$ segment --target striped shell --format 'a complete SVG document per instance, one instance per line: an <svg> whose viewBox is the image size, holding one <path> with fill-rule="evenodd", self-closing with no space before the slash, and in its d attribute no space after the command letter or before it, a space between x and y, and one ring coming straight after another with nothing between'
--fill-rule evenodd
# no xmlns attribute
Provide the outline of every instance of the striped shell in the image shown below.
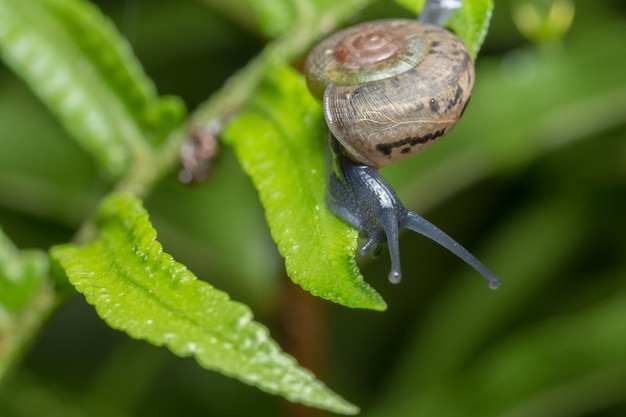
<svg viewBox="0 0 626 417"><path fill-rule="evenodd" d="M474 79L474 66L467 48L454 34L440 27L412 20L394 19L368 22L339 31L316 46L307 57L305 68L308 86L313 95L323 100L325 118L332 133L355 161L378 168L408 157L422 150L447 133L460 118L470 97Z"/></svg>

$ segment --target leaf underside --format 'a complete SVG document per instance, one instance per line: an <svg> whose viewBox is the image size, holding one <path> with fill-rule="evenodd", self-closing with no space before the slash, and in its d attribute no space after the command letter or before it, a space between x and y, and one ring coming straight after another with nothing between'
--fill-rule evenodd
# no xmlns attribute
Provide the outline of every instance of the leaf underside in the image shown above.
<svg viewBox="0 0 626 417"><path fill-rule="evenodd" d="M19 310L25 306L32 297L34 293L42 284L47 273L48 265L47 259L45 253L37 250L18 250L0 229L0 321L3 317L7 317L19 312Z"/></svg>

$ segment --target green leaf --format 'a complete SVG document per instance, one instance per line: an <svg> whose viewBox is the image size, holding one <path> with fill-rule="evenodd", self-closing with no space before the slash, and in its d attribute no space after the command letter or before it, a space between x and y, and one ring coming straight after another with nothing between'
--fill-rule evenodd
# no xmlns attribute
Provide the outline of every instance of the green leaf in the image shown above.
<svg viewBox="0 0 626 417"><path fill-rule="evenodd" d="M29 302L39 287L43 284L48 268L47 258L44 252L33 250L27 250L21 251L16 248L3 233L0 228L0 323L4 319L17 313Z"/></svg>
<svg viewBox="0 0 626 417"><path fill-rule="evenodd" d="M487 33L493 10L493 0L462 0L462 7L451 18L448 25L456 34L468 47L473 58L475 59L482 45ZM396 0L397 3L418 14L423 8L425 0Z"/></svg>
<svg viewBox="0 0 626 417"><path fill-rule="evenodd" d="M483 43L488 31L494 5L492 0L464 0L461 10L451 17L449 25L468 47L473 59L475 59Z"/></svg>
<svg viewBox="0 0 626 417"><path fill-rule="evenodd" d="M346 414L354 414L359 410L332 392L280 348L269 336L267 328L252 320L252 313L247 306L229 299L228 295L197 279L185 266L175 262L156 240L156 235L139 200L127 194L113 194L104 201L97 216L97 239L83 246L66 245L54 247L50 255L66 273L70 281L111 327L124 331L133 338L144 339L158 346L166 346L178 356L193 356L201 366L232 376L269 392L279 394L290 400Z"/></svg>
<svg viewBox="0 0 626 417"><path fill-rule="evenodd" d="M68 131L99 163L107 173L118 179L137 156L162 143L173 129L180 124L185 110L178 99L158 97L154 86L144 73L127 43L108 20L89 2L77 0L0 0L0 52L3 59L33 90L58 118Z"/></svg>
<svg viewBox="0 0 626 417"><path fill-rule="evenodd" d="M309 94L302 77L290 68L276 64L260 87L258 93L227 128L223 136L225 142L233 146L244 169L252 178L266 212L267 221L280 253L285 257L287 272L291 279L314 295L351 307L384 310L386 305L382 297L363 280L354 260L358 233L329 212L324 200L325 188L324 155L327 137L320 105Z"/></svg>
<svg viewBox="0 0 626 417"><path fill-rule="evenodd" d="M0 228L0 379L4 376L15 360L23 351L25 346L50 312L54 304L54 292L46 280L48 269L48 262L46 254L37 250L18 250L3 233Z"/></svg>

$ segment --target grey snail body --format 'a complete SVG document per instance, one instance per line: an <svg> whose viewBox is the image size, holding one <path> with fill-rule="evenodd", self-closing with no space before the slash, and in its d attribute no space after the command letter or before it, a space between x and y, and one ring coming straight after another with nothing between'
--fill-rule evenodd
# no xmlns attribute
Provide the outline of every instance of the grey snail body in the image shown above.
<svg viewBox="0 0 626 417"><path fill-rule="evenodd" d="M401 279L398 233L403 227L417 232L435 241L457 255L483 275L491 288L499 287L499 279L469 252L437 227L404 207L389 183L378 173L378 169L419 152L448 133L462 115L469 100L474 80L474 66L468 50L460 39L440 26L414 20L392 19L364 23L337 32L312 49L304 65L309 91L323 102L324 114L330 133L331 166L329 170L327 204L333 213L357 229L366 242L359 250L363 254L372 251L379 252L380 243L388 243L392 264L389 280L397 284ZM428 1L434 4L437 19L447 12L437 1Z"/></svg>

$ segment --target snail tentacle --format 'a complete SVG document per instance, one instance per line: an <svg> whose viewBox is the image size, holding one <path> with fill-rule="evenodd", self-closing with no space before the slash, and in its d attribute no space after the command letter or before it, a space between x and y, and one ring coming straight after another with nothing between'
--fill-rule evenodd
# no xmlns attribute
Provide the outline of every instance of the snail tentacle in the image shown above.
<svg viewBox="0 0 626 417"><path fill-rule="evenodd" d="M491 289L496 289L500 286L500 281L498 277L473 255L466 249L439 228L422 217L411 211L407 211L407 215L403 220L402 228L406 228L429 238L450 251L476 270L486 279L488 284Z"/></svg>

